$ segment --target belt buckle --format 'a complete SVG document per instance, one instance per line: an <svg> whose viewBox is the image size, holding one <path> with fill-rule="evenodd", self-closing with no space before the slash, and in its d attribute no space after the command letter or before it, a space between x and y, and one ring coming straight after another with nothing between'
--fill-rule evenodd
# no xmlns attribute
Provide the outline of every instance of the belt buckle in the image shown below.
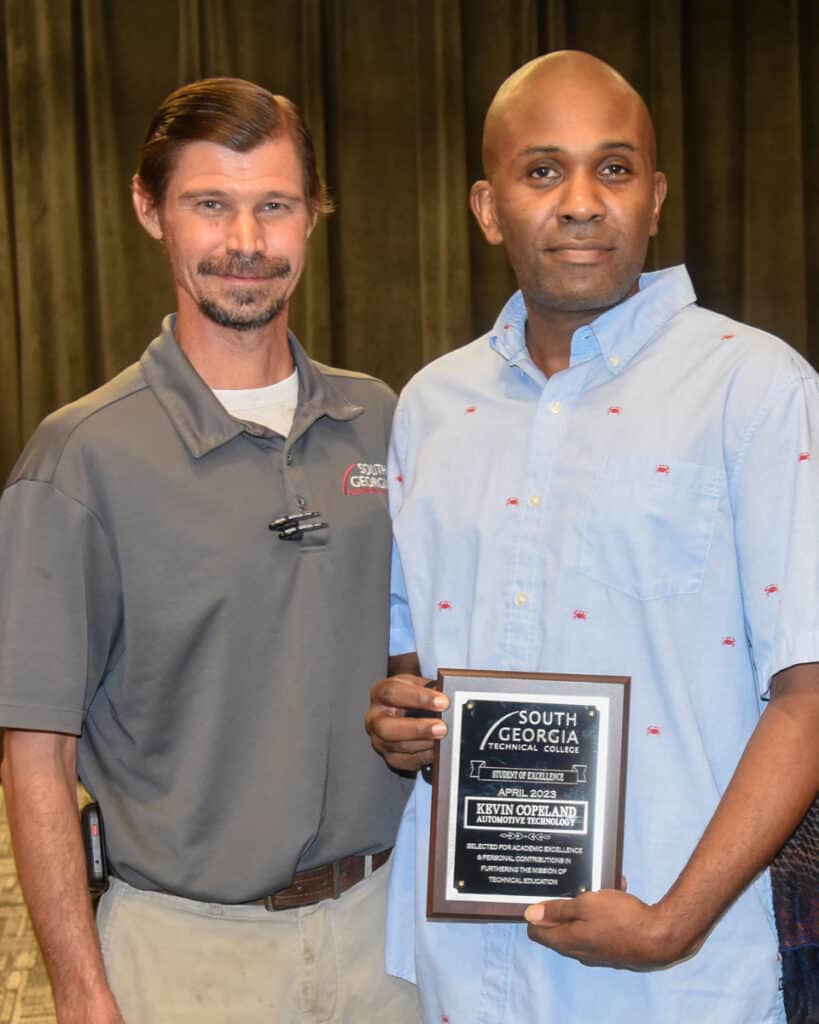
<svg viewBox="0 0 819 1024"><path fill-rule="evenodd" d="M341 865L340 861L334 861L332 864L332 875L333 899L337 899L342 895L341 880Z"/></svg>

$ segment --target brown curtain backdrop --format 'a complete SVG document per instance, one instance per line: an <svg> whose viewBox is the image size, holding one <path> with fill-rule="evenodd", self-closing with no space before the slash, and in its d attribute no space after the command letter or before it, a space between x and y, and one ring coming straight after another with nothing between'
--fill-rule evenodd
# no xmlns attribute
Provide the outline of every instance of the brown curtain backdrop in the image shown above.
<svg viewBox="0 0 819 1024"><path fill-rule="evenodd" d="M489 327L513 285L501 252L487 246L471 223L466 196L469 183L479 176L482 114L500 81L518 64L542 52L567 46L588 49L619 67L645 95L658 121L660 155L671 189L652 266L687 260L702 302L778 333L818 362L819 254L805 233L819 213L819 3L812 0L524 0L0 0L0 146L0 473L4 476L42 415L102 382L139 355L174 301L162 253L138 228L130 208L129 179L148 118L162 98L178 84L204 75L227 74L251 78L301 104L312 127L338 210L313 236L308 268L292 309L292 324L316 357L378 374L398 388L420 365Z"/></svg>

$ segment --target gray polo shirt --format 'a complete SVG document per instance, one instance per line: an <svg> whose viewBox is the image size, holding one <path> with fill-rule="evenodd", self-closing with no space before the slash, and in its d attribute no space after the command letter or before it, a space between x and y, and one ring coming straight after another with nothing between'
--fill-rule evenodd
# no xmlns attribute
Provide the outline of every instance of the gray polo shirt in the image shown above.
<svg viewBox="0 0 819 1024"><path fill-rule="evenodd" d="M387 387L375 379L318 365L290 338L300 382L298 407L289 437L231 418L190 364L173 338L173 317L140 360L103 387L44 420L21 457L0 500L0 726L77 733L80 777L101 804L113 869L134 886L219 902L241 902L290 884L294 872L358 852L373 852L392 844L408 787L372 751L362 724L370 685L386 672L390 527L386 504L386 451L394 398ZM329 527L285 542L267 528L271 520L306 507L318 511Z"/></svg>

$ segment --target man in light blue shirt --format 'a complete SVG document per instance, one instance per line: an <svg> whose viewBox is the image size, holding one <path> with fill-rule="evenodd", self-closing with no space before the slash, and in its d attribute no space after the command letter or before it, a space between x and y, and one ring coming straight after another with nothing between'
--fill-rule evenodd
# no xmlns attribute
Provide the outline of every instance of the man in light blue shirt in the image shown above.
<svg viewBox="0 0 819 1024"><path fill-rule="evenodd" d="M442 667L632 676L623 864L629 891L607 890L529 907L528 925L429 922L424 914L431 789L420 777L404 816L393 867L387 969L419 984L426 1024L582 1024L604 1018L608 1024L743 1024L784 1021L767 864L803 816L819 787L819 529L819 380L809 365L782 341L698 307L684 267L640 276L649 237L655 234L667 182L655 169L654 134L644 103L615 71L585 54L561 53L534 60L505 81L489 109L483 138L486 179L472 187L471 206L489 242L504 245L520 286L489 334L429 365L405 389L395 418L390 479L396 548L392 616L393 676L375 685L366 723L375 747L393 767L413 770L428 762L443 723L403 716L409 708L437 712L446 700L421 687Z"/></svg>

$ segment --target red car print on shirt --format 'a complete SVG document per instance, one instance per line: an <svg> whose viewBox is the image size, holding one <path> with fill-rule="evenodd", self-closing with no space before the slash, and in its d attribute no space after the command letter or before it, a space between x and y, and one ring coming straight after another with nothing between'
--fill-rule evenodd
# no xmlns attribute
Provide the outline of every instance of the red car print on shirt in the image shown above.
<svg viewBox="0 0 819 1024"><path fill-rule="evenodd" d="M764 589L765 594L770 596L775 594L779 592L779 587L775 584L768 584Z"/></svg>
<svg viewBox="0 0 819 1024"><path fill-rule="evenodd" d="M438 609L442 611L447 610L452 610L452 603L447 600L442 600L438 602Z"/></svg>
<svg viewBox="0 0 819 1024"><path fill-rule="evenodd" d="M609 406L607 412L610 414L615 415L619 415L622 410L620 406Z"/></svg>
<svg viewBox="0 0 819 1024"><path fill-rule="evenodd" d="M516 497L510 497L506 499L505 505L515 507L519 506L519 499Z"/></svg>
<svg viewBox="0 0 819 1024"><path fill-rule="evenodd" d="M658 474L667 475L671 473L670 467L666 464L658 464L656 467L656 471Z"/></svg>
<svg viewBox="0 0 819 1024"><path fill-rule="evenodd" d="M586 611L582 609L577 609L573 611L573 617L575 620L586 621L588 616Z"/></svg>
<svg viewBox="0 0 819 1024"><path fill-rule="evenodd" d="M729 647L736 647L736 639L732 636L724 636L722 640L722 645Z"/></svg>
<svg viewBox="0 0 819 1024"><path fill-rule="evenodd" d="M810 452L804 451L799 454L798 461L801 462L806 462L810 460L811 456Z"/></svg>

